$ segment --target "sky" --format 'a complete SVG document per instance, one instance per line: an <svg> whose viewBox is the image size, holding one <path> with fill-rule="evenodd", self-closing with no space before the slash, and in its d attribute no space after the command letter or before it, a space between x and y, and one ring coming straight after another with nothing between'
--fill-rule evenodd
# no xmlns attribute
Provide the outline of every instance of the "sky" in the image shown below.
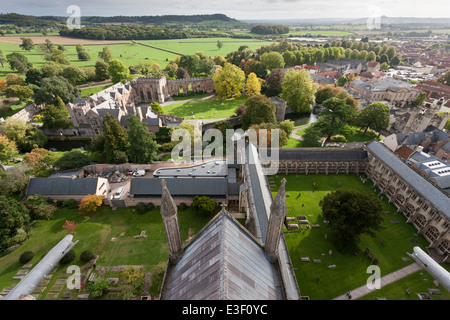
<svg viewBox="0 0 450 320"><path fill-rule="evenodd" d="M221 0L110 0L1 0L0 13L9 13L13 12L23 14L39 16L47 15L62 16L70 17L71 11L67 12L67 8L72 5L76 5L80 8L81 16L113 16L117 15L134 16L148 15L152 16L159 15L184 15L221 13L239 20L266 19L297 19L320 18L364 18L384 15L390 17L450 18L450 3L446 0L374 0L368 1L352 0Z"/></svg>

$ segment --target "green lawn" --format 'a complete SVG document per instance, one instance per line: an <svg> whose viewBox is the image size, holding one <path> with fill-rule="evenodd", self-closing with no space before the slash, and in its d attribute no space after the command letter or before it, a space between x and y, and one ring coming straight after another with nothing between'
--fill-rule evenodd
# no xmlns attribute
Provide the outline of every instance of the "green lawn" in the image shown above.
<svg viewBox="0 0 450 320"><path fill-rule="evenodd" d="M378 232L376 238L362 237L358 254L338 252L332 242L332 237L330 233L325 240L327 230L322 218L319 203L328 192L341 188L374 193L371 188L372 183L368 180L364 185L355 174L343 175L293 175L278 175L273 178L277 187L284 176L287 180L286 193L291 195L287 198L288 216L306 215L311 225L319 224L320 228L284 231L287 244L298 282L301 294L315 300L329 300L366 283L368 277L367 268L371 263L364 253L365 248L369 247L378 261L382 276L397 270L412 262L403 262L401 258L407 256L405 252L412 252L414 246L420 246L423 250L429 244L422 236L418 236L414 227L407 223L403 215L396 212L396 207L383 200L384 209L391 214L383 214L384 220L383 224L384 229ZM301 262L300 257L309 257L312 262ZM315 181L318 185L318 189L314 192L312 186ZM320 264L313 263L312 259L322 259ZM329 269L328 265L336 265L336 269ZM391 223L391 220L398 220L399 224ZM296 199L300 191L302 196ZM279 187L273 189L274 193ZM320 281L315 280L320 276ZM332 249L332 255L328 254ZM337 187L340 181L341 186Z"/></svg>
<svg viewBox="0 0 450 320"><path fill-rule="evenodd" d="M167 114L185 118L186 119L206 119L225 118L235 114L236 109L245 102L247 96L242 96L238 98L226 99L225 100L215 99L182 102L165 106L164 109Z"/></svg>
<svg viewBox="0 0 450 320"><path fill-rule="evenodd" d="M112 84L109 84L105 85L93 87L85 88L80 89L80 95L82 98L86 98L99 92L111 86L112 86Z"/></svg>
<svg viewBox="0 0 450 320"><path fill-rule="evenodd" d="M59 209L52 220L46 221L38 221L29 239L17 250L6 256L0 258L0 288L11 288L13 284L18 282L11 280L22 267L18 261L19 257L24 251L31 250L36 254L31 262L34 266L55 245L66 235L66 230L61 227L66 220L73 221L79 224L75 230L74 241L79 240L73 249L77 254L77 258L72 264L80 266L83 271L86 264L79 260L80 253L85 250L90 250L100 256L96 265L106 266L129 265L144 265L144 272L150 272L155 265L165 265L168 258L168 246L164 228L158 207L144 214L139 214L134 211L134 207L120 208L112 211L110 207L102 206L96 214L83 214L74 209ZM213 216L206 217L195 215L191 208L179 212L179 221L182 238L186 244L189 232L191 227L195 235ZM59 278L67 277L66 266L59 266L49 285L47 285L47 293L53 281ZM147 238L134 239L142 230L146 230ZM111 241L112 237L117 237L117 241ZM121 232L125 232L124 236L120 236Z"/></svg>

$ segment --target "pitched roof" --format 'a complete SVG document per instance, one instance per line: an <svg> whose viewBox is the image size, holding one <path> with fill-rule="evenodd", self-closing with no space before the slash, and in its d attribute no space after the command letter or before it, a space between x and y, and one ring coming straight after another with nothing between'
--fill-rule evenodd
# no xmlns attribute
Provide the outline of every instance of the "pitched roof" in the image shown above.
<svg viewBox="0 0 450 320"><path fill-rule="evenodd" d="M76 196L92 194L96 194L98 180L99 178L68 179L53 178L30 178L26 194L29 196L39 194L44 196L49 195L66 195L70 196L71 195Z"/></svg>
<svg viewBox="0 0 450 320"><path fill-rule="evenodd" d="M163 299L176 300L275 300L284 298L281 279L276 263L272 265L260 243L252 236L235 220L222 210L186 247L180 259L172 268L168 277L168 281L164 284Z"/></svg>
<svg viewBox="0 0 450 320"><path fill-rule="evenodd" d="M367 156L367 152L361 149L345 150L336 149L334 150L326 150L322 148L305 148L297 149L294 148L290 149L279 149L279 160L312 160L325 161L364 160Z"/></svg>
<svg viewBox="0 0 450 320"><path fill-rule="evenodd" d="M401 157L406 160L410 159L409 158L415 151L406 146L403 146L401 147L394 152L397 154Z"/></svg>
<svg viewBox="0 0 450 320"><path fill-rule="evenodd" d="M211 196L227 196L227 178L206 178L202 179L196 178L165 178L167 185L167 187L173 197L182 196L208 195ZM162 192L162 188L161 179L157 178L132 178L130 185L130 195L145 197L146 196L161 196Z"/></svg>
<svg viewBox="0 0 450 320"><path fill-rule="evenodd" d="M449 217L450 217L450 198L438 189L423 177L411 168L386 147L382 144L376 141L372 141L367 147L376 156L401 177L404 181L410 185L436 208Z"/></svg>

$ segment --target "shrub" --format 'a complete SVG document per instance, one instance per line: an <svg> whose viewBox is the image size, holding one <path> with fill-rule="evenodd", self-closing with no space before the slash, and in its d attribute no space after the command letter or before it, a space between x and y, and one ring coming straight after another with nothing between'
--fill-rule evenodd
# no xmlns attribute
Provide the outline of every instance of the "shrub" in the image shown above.
<svg viewBox="0 0 450 320"><path fill-rule="evenodd" d="M145 207L147 211L150 211L155 207L153 203L150 202L146 204Z"/></svg>
<svg viewBox="0 0 450 320"><path fill-rule="evenodd" d="M334 142L347 142L347 139L343 136L335 136L330 139Z"/></svg>
<svg viewBox="0 0 450 320"><path fill-rule="evenodd" d="M87 250L86 250L82 252L80 256L80 260L84 262L88 262L95 258L95 255L91 252L93 251Z"/></svg>
<svg viewBox="0 0 450 320"><path fill-rule="evenodd" d="M58 262L61 264L68 264L75 260L76 255L75 251L71 250Z"/></svg>
<svg viewBox="0 0 450 320"><path fill-rule="evenodd" d="M145 203L141 202L139 202L136 206L136 210L139 214L143 214L147 211Z"/></svg>
<svg viewBox="0 0 450 320"><path fill-rule="evenodd" d="M92 298L100 298L106 291L110 286L110 285L109 281L105 280L100 280L102 281L90 282L88 286L90 290Z"/></svg>
<svg viewBox="0 0 450 320"><path fill-rule="evenodd" d="M197 196L199 195L195 196L192 203L192 207L196 213L198 213L204 215L208 215L212 213L215 210L216 206L216 202L210 198L206 196Z"/></svg>
<svg viewBox="0 0 450 320"><path fill-rule="evenodd" d="M26 252L22 253L19 259L19 261L21 264L25 264L33 259L34 255L35 254L31 251L24 251Z"/></svg>
<svg viewBox="0 0 450 320"><path fill-rule="evenodd" d="M75 209L78 208L78 202L75 200L73 199L69 199L65 201L64 200L63 207L71 209Z"/></svg>
<svg viewBox="0 0 450 320"><path fill-rule="evenodd" d="M186 209L187 207L186 203L180 203L178 207L180 211L182 211Z"/></svg>

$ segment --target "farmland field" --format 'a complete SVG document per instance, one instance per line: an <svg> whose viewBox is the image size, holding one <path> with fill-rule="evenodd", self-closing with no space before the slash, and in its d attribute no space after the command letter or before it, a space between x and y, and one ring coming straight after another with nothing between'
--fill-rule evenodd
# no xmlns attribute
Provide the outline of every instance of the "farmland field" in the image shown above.
<svg viewBox="0 0 450 320"><path fill-rule="evenodd" d="M46 39L50 40L55 44L63 44L66 50L65 54L71 63L78 66L93 67L97 59L99 53L105 45L109 45L114 59L118 59L126 63L128 66L140 63L147 63L149 64L158 63L163 69L170 61L175 59L177 55L172 53L136 44L126 41L119 41L113 44L109 41L89 40L91 44L84 44L85 50L91 55L91 60L87 61L80 61L78 58L75 45L79 43L87 43L88 40L67 38L53 36L47 37L32 37L33 42L37 44ZM184 54L192 54L198 51L202 51L207 55L213 57L219 55L226 56L226 54L237 49L242 45L247 45L251 48L255 49L265 45L271 44L271 42L248 39L208 38L192 38L190 39L140 41L140 42L160 48ZM20 42L19 36L19 42L8 40L14 37L0 38L0 48L4 56L13 52L19 52L25 55L33 65L33 67L39 68L46 62L43 55L36 47L29 52L22 50L19 46ZM4 80L8 73L15 73L6 62L0 70L0 79ZM219 39L223 42L223 47L219 51L216 44Z"/></svg>

